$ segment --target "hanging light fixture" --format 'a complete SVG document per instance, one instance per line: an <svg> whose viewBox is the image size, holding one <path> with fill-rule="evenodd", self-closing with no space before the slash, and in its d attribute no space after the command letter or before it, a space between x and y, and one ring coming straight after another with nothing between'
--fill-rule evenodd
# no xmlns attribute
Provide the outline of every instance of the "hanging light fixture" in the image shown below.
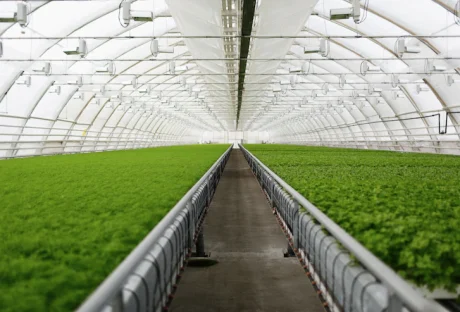
<svg viewBox="0 0 460 312"><path fill-rule="evenodd" d="M397 39L395 47L395 53L399 55L399 57L402 57L404 53L416 54L421 52L421 50L419 47L415 46L410 46L406 44L406 39L404 38L400 38L398 39Z"/></svg>
<svg viewBox="0 0 460 312"><path fill-rule="evenodd" d="M46 75L50 75L51 73L51 64L50 62L46 62L42 65L38 66L34 68L33 69L34 72L40 72L45 74Z"/></svg>
<svg viewBox="0 0 460 312"><path fill-rule="evenodd" d="M346 8L330 9L330 18L331 20L335 20L348 19L352 17L355 23L359 23L360 21L360 0L353 0L351 1L352 7Z"/></svg>
<svg viewBox="0 0 460 312"><path fill-rule="evenodd" d="M73 49L69 49L62 51L67 55L78 55L82 58L84 58L87 54L88 50L87 49L87 45L86 40L83 39L79 39L79 41L78 46Z"/></svg>
<svg viewBox="0 0 460 312"><path fill-rule="evenodd" d="M83 80L81 76L79 77L75 80L73 80L67 81L67 84L72 85L76 85L80 87L83 85Z"/></svg>
<svg viewBox="0 0 460 312"><path fill-rule="evenodd" d="M0 12L0 23L13 23L17 22L21 27L27 27L28 23L28 13L27 4L23 2L18 2L17 4L17 8L16 12Z"/></svg>
<svg viewBox="0 0 460 312"><path fill-rule="evenodd" d="M142 22L149 22L153 21L153 13L149 11L135 11L131 10L131 0L126 0L128 1L123 1L121 4L122 15L122 19L124 23L124 26L128 26L130 24L130 20L132 20Z"/></svg>
<svg viewBox="0 0 460 312"><path fill-rule="evenodd" d="M16 84L20 85L24 85L28 87L30 87L31 83L31 76L26 76L21 78L16 81Z"/></svg>
<svg viewBox="0 0 460 312"><path fill-rule="evenodd" d="M61 86L53 86L49 89L48 93L59 95L60 95L61 91Z"/></svg>
<svg viewBox="0 0 460 312"><path fill-rule="evenodd" d="M96 73L107 73L112 76L115 75L116 70L114 62L111 62L105 65L100 67L96 67L95 70Z"/></svg>

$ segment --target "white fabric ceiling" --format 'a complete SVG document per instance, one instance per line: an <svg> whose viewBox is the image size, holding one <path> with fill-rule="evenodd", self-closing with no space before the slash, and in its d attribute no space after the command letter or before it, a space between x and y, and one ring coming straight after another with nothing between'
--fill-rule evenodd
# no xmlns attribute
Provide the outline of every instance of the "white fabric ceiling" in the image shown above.
<svg viewBox="0 0 460 312"><path fill-rule="evenodd" d="M4 52L0 59L0 157L129 148L198 142L203 132L234 131L236 123L239 45L242 19L241 2L234 0L133 0L132 10L153 12L154 22L131 21L125 28L119 22L119 0L93 1L29 1L28 27L22 27L17 23L0 23L0 39ZM350 7L350 2L339 0L295 0L291 1L261 0L257 5L247 69L238 131L269 131L271 141L278 142L368 147L458 153L460 108L456 100L459 96L460 28L455 12L456 0L411 0L361 1L361 23L355 24L353 19L330 20L329 11L333 8ZM327 37L330 47L328 55L304 54L304 46L317 46L321 37ZM420 53L397 55L394 51L396 40L406 36L406 45L420 48ZM84 58L64 54L63 50L77 47L79 37L86 40L88 52ZM161 48L174 47L174 53L161 53L154 57L150 48L153 36L157 37ZM1 1L0 14L16 11L17 1ZM363 60L380 67L380 71L361 74ZM96 73L96 69L113 63L116 69L115 74ZM33 70L51 64L52 72L48 75ZM169 67L173 59L176 68L187 67L172 74ZM443 71L430 70L432 65L445 67ZM71 83L82 77L82 86ZM290 73L296 67L302 68L302 72ZM29 86L20 83L27 79L31 82Z"/></svg>

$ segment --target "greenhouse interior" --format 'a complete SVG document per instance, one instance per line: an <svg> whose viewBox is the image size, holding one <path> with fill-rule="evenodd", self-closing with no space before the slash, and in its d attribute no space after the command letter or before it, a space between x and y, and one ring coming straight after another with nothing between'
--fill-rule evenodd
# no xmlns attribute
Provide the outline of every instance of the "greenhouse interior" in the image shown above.
<svg viewBox="0 0 460 312"><path fill-rule="evenodd" d="M460 43L460 0L52 0L1 1L0 13L0 311L155 312L260 312L460 312Z"/></svg>

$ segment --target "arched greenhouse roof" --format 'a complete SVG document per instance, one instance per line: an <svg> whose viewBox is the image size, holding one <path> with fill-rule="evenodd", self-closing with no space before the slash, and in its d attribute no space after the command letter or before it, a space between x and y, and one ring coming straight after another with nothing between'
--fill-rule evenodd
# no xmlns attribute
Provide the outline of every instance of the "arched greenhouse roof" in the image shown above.
<svg viewBox="0 0 460 312"><path fill-rule="evenodd" d="M222 133L255 133L269 142L310 144L450 153L458 153L460 108L456 100L460 95L459 63L460 31L457 1L439 0L361 0L358 16L344 19L331 18L331 10L353 8L357 1L327 0L257 1L253 20L242 15L243 2L231 0L148 0L131 1L129 19L124 19L124 1L97 0L93 1L1 1L0 6L0 157L4 157L131 148L199 142ZM20 8L25 8L27 17L21 21ZM14 20L7 20L13 13Z"/></svg>

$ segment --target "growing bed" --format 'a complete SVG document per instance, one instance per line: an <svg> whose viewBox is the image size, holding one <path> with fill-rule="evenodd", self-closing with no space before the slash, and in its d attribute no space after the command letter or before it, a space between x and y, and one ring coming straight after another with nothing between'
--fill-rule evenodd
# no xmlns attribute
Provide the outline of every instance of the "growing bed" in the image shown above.
<svg viewBox="0 0 460 312"><path fill-rule="evenodd" d="M69 311L75 309L129 253L226 150L229 145L203 145L197 146L166 147L150 149L6 160L0 161L0 311Z"/></svg>
<svg viewBox="0 0 460 312"><path fill-rule="evenodd" d="M283 179L402 276L418 285L425 285L431 288L445 288L452 291L460 284L460 158L456 156L331 148L284 145L245 145L246 148Z"/></svg>

